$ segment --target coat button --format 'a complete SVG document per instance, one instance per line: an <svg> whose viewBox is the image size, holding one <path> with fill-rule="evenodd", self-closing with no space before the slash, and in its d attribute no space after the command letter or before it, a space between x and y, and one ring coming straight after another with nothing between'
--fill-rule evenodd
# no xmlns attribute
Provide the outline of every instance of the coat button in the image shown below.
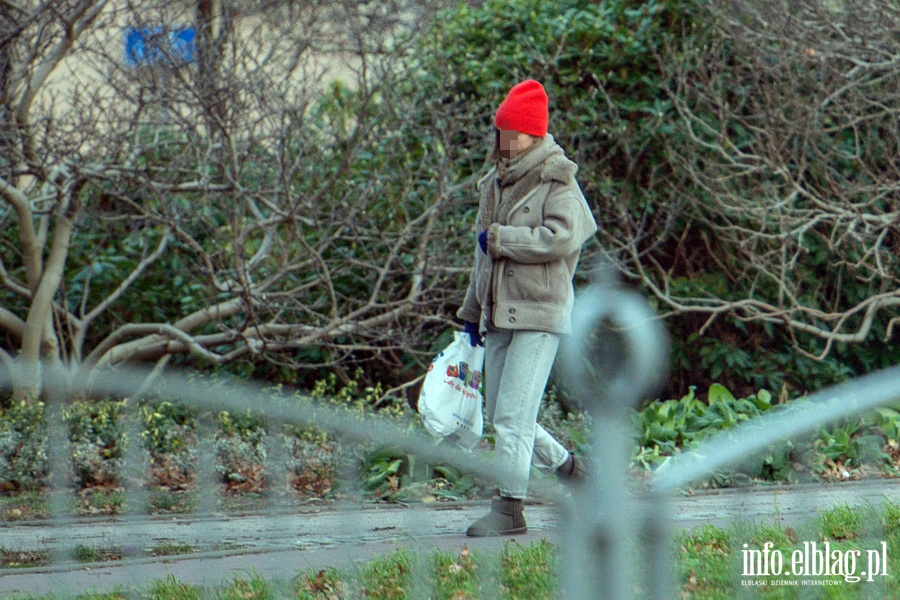
<svg viewBox="0 0 900 600"><path fill-rule="evenodd" d="M514 317L510 317L509 320L510 323L514 323L516 322L516 318Z"/></svg>
<svg viewBox="0 0 900 600"><path fill-rule="evenodd" d="M514 272L511 268L507 273L509 277L513 277L514 276Z"/></svg>
<svg viewBox="0 0 900 600"><path fill-rule="evenodd" d="M528 213L530 212L530 207L526 207L528 206L524 207L523 212L527 214Z"/></svg>
<svg viewBox="0 0 900 600"><path fill-rule="evenodd" d="M513 307L509 308L509 314L514 314L516 313L516 309Z"/></svg>

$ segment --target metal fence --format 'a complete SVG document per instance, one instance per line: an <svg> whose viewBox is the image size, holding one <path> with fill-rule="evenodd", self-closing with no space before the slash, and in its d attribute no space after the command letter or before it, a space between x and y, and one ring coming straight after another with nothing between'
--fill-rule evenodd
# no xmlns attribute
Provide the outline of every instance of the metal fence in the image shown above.
<svg viewBox="0 0 900 600"><path fill-rule="evenodd" d="M565 597L623 599L642 597L662 600L678 597L672 565L672 521L669 505L673 495L688 485L712 477L719 469L738 466L755 458L781 440L795 440L833 422L900 401L900 365L811 394L806 400L753 419L713 437L691 452L682 454L657 471L641 501L626 491L632 439L627 411L657 385L667 359L665 336L649 307L640 297L609 283L588 288L580 295L576 308L575 331L579 333L563 344L560 366L594 417L594 458L604 468L588 489L576 493L568 519L569 527L563 551L567 553L565 581L572 587ZM814 597L825 589L811 588L805 597ZM882 592L872 587L873 598Z"/></svg>
<svg viewBox="0 0 900 600"><path fill-rule="evenodd" d="M639 497L629 491L628 473L633 441L628 411L663 381L669 343L658 318L640 296L607 281L584 289L576 302L574 334L562 345L557 368L592 415L593 462L600 466L598 475L582 486L561 494L558 487L543 488L559 505L562 516L561 597L578 600L645 598L668 600L678 596L673 569L670 499L681 487L711 475L719 468L736 465L780 440L794 438L836 420L900 400L900 366L813 394L804 405L772 413L744 424L708 441L696 451L679 457L654 476L650 489ZM45 372L49 435L50 524L62 537L75 523L71 508L71 485L62 412L70 397L87 389L126 399L149 392L186 403L201 412L242 411L251 406L264 412L268 424L305 423L353 440L382 444L386 442L429 463L449 465L489 481L495 477L490 461L473 461L470 453L444 445L436 445L433 438L372 414L363 419L319 404L281 402L277 393L248 381L217 387L213 395L205 382L174 371L156 379L149 390L145 383L150 373L142 370L95 372L89 381L74 372ZM207 516L206 527L216 524L216 480L212 425L208 422L200 428L200 454L197 462L199 503L198 517ZM147 465L140 443L128 443L124 460L125 521L135 523L146 515L147 493L137 477L128 477ZM413 566L411 598L434 597L426 562L418 559ZM141 426L136 409L125 416L127 440L138 440ZM270 510L290 508L284 493L275 486L266 506ZM53 562L62 565L71 561L72 548L61 542L55 545ZM273 470L286 468L286 457L275 443L267 460ZM362 514L348 515L350 531L356 521L363 532ZM133 565L135 580L141 579L140 561L124 562ZM278 549L263 540L262 545L269 550ZM11 571L0 569L0 578Z"/></svg>

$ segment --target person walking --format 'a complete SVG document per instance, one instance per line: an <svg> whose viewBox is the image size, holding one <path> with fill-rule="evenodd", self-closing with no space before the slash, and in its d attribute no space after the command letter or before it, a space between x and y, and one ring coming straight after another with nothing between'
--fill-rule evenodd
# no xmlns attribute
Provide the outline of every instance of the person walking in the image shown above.
<svg viewBox="0 0 900 600"><path fill-rule="evenodd" d="M466 534L472 537L520 534L528 531L523 510L531 464L570 480L586 476L584 461L566 449L535 421L562 335L571 334L571 315L574 302L573 277L583 244L597 232L597 223L574 177L578 169L548 132L548 97L541 83L529 79L514 86L495 112L494 166L476 183L481 197L477 219L475 259L465 300L457 313L474 344L485 346L485 412L496 433L495 454L500 473L498 497L492 501L490 512L470 526Z"/></svg>

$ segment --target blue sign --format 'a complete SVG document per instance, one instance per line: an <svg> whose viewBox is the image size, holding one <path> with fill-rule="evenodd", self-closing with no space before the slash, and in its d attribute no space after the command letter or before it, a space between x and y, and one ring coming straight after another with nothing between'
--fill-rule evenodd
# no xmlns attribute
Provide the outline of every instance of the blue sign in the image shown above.
<svg viewBox="0 0 900 600"><path fill-rule="evenodd" d="M125 54L127 63L131 66L141 66L155 64L183 64L196 60L196 31L192 28L166 28L162 26L153 27L130 27L125 29Z"/></svg>

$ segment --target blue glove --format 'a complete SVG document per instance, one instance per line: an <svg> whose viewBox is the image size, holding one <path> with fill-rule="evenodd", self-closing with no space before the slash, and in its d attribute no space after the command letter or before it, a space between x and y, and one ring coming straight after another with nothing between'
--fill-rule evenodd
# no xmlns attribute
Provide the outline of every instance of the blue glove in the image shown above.
<svg viewBox="0 0 900 600"><path fill-rule="evenodd" d="M464 324L464 332L470 335L471 343L474 346L484 346L483 339L479 332L479 328L478 324L471 322L466 321Z"/></svg>
<svg viewBox="0 0 900 600"><path fill-rule="evenodd" d="M478 242L481 249L483 253L487 254L487 240L488 234L487 230L481 232L478 236Z"/></svg>

